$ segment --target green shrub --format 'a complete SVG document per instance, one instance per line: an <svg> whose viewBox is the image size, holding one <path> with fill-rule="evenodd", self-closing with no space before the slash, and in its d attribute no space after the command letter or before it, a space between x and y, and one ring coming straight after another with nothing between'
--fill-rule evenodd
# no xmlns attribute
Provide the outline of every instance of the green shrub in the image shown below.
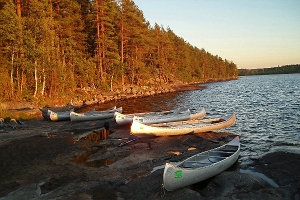
<svg viewBox="0 0 300 200"><path fill-rule="evenodd" d="M100 89L104 91L110 91L110 85L109 84L105 82L101 82L100 85Z"/></svg>

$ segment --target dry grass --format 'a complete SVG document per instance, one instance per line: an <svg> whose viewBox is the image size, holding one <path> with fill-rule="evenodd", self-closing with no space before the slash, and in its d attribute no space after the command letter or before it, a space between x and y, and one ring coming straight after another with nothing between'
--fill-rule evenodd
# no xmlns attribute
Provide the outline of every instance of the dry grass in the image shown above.
<svg viewBox="0 0 300 200"><path fill-rule="evenodd" d="M24 112L11 112L5 109L1 108L0 109L0 118L2 118L6 120L6 121L10 119L23 120L28 120L35 119L38 117L34 114L28 114Z"/></svg>

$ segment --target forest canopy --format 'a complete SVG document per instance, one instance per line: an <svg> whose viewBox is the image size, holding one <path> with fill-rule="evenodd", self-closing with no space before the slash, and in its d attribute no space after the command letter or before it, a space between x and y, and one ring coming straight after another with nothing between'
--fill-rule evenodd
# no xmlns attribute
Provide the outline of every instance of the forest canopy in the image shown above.
<svg viewBox="0 0 300 200"><path fill-rule="evenodd" d="M211 78L231 78L236 77L238 72L236 65L232 62L193 46L177 35L168 26L167 28L157 25L151 26L144 17L143 13L132 0L0 0L0 92L0 99L5 100L46 97L54 97L63 94L73 94L83 88L92 88L102 90L108 90L111 83L117 86L132 85L167 84L176 81L190 82L203 80Z"/></svg>

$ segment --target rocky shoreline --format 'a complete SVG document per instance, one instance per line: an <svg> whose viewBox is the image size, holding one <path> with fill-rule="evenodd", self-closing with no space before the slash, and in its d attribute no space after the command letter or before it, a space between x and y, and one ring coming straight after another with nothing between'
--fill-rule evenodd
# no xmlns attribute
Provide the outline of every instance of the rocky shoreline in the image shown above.
<svg viewBox="0 0 300 200"><path fill-rule="evenodd" d="M0 103L0 110L4 110L10 113L15 118L21 118L25 115L33 119L36 118L42 118L42 114L41 110L46 110L44 109L50 108L56 111L64 111L72 109L78 110L85 107L103 104L114 102L125 101L131 99L142 98L177 92L180 92L192 90L201 90L206 87L199 84L214 82L226 81L235 80L231 78L232 79L211 79L200 82L187 84L179 83L161 86L160 87L132 86L126 86L123 91L120 89L115 89L114 91L106 92L102 92L96 91L92 89L87 88L82 91L85 97L76 97L72 99L66 104L61 103L61 100L58 99L49 101L45 106L41 106L34 102L16 101L9 101ZM0 119L1 117L1 111L0 113Z"/></svg>
<svg viewBox="0 0 300 200"><path fill-rule="evenodd" d="M232 133L222 132L216 132L170 137L141 138L131 142L129 131L129 127L118 127L111 120L72 123L68 121L64 122L51 122L39 119L28 121L22 128L12 129L0 134L0 158L1 162L0 169L0 199L108 199L197 199L291 199L298 200L300 192L300 174L299 170L300 163L299 154L283 152L275 152L253 161L251 165L245 166L238 162L228 170L206 181L172 192L162 191L162 168L165 162L182 160L192 155L221 145L227 142ZM271 184L265 179L247 172L249 169L262 173L274 181L276 185ZM74 139L88 131L96 132L79 140ZM102 129L105 125L109 130ZM192 146L194 150L189 150Z"/></svg>

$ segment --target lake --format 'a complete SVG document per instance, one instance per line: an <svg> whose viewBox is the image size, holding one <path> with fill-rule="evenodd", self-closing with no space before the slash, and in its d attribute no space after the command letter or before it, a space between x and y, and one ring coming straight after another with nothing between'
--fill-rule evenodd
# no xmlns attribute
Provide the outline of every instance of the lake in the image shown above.
<svg viewBox="0 0 300 200"><path fill-rule="evenodd" d="M207 89L200 91L192 91L179 95L179 99L181 99L181 104L190 107L197 108L197 106L201 106L205 107L210 116L215 117L225 114L229 114L235 112L237 116L237 120L235 125L224 130L241 135L242 150L241 154L242 160L247 159L248 156L255 156L260 155L266 152L280 149L288 151L295 151L300 152L300 74L291 74L287 75L278 75L248 76L232 81L207 84Z"/></svg>
<svg viewBox="0 0 300 200"><path fill-rule="evenodd" d="M280 150L296 152L300 153L300 74L283 74L281 75L273 75L249 76L226 82L220 82L204 84L207 88L203 90L188 91L130 100L118 102L118 106L123 106L124 113L128 113L174 109L181 107L190 108L193 112L200 111L203 106L207 112L206 118L214 118L233 113L236 113L237 120L234 126L221 130L235 134L241 135L242 148L240 161L244 164L252 157L260 156L267 152Z"/></svg>

